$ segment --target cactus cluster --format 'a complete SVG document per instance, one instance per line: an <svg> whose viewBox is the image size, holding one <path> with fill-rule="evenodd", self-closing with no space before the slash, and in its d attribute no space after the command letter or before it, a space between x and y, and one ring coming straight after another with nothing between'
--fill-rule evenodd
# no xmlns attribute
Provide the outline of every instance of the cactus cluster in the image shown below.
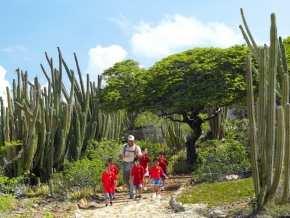
<svg viewBox="0 0 290 218"><path fill-rule="evenodd" d="M0 100L0 146L5 146L5 142L16 141L21 141L23 145L16 158L11 161L7 161L10 176L16 176L26 172L31 172L44 181L48 181L54 170L62 170L65 159L73 160L77 160L81 158L85 151L88 143L91 139L113 138L114 139L120 138L123 129L126 123L126 119L125 113L121 111L114 114L107 114L100 109L100 102L99 98L101 89L101 78L99 75L97 83L90 81L88 74L84 85L84 83L76 55L74 54L77 72L77 78L74 71L69 68L64 59L58 47L58 61L57 68L52 58L45 54L48 65L48 70L41 64L41 69L47 81L47 87L41 87L36 77L32 83L28 79L28 73L21 70L16 70L17 74L17 79L12 82L12 91L7 87L7 105L4 105L1 97ZM68 78L68 83L64 78L65 73Z"/></svg>
<svg viewBox="0 0 290 218"><path fill-rule="evenodd" d="M162 136L166 144L172 148L177 149L181 149L184 145L186 141L186 136L188 132L182 128L182 124L180 123L171 121L166 119L161 124L161 130Z"/></svg>
<svg viewBox="0 0 290 218"><path fill-rule="evenodd" d="M277 37L276 19L274 14L271 15L270 46L265 45L261 47L257 45L250 32L242 10L241 11L242 18L244 26L239 26L252 54L247 61L247 81L248 85L247 94L249 125L249 132L251 149L250 154L251 154L252 172L254 183L256 198L256 208L259 209L270 200L276 196L278 185L283 186L282 200L285 202L289 200L289 175L290 168L289 164L290 154L290 115L289 92L289 75L284 47L283 46L282 39ZM253 75L257 75L258 85L257 90L254 84L253 79Z"/></svg>

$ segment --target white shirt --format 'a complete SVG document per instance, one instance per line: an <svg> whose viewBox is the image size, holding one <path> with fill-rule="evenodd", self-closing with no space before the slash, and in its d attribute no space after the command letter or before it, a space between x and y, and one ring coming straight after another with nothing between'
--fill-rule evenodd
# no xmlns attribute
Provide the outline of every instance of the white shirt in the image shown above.
<svg viewBox="0 0 290 218"><path fill-rule="evenodd" d="M123 157L123 161L126 162L133 162L136 155L139 156L143 153L141 153L141 148L137 145L135 144L132 146L127 145L129 144L125 144L122 151Z"/></svg>

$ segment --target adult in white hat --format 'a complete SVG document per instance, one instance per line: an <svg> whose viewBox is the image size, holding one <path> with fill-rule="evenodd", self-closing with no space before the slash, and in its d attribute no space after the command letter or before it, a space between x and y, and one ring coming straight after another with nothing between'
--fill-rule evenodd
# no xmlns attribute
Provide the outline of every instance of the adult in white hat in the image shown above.
<svg viewBox="0 0 290 218"><path fill-rule="evenodd" d="M129 196L132 199L134 196L133 184L132 184L130 172L131 172L131 168L132 168L135 157L139 157L138 158L142 155L141 148L137 145L135 143L135 138L133 135L129 135L127 141L127 142L123 147L120 157L122 159L123 165L123 177L124 181L128 188Z"/></svg>

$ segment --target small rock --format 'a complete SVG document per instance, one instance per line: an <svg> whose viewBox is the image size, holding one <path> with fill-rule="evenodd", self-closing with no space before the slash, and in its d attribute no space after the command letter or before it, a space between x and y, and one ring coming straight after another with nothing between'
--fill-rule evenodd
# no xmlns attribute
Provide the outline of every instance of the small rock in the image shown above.
<svg viewBox="0 0 290 218"><path fill-rule="evenodd" d="M219 208L214 208L216 209L212 209L209 213L209 217L212 218L223 218L227 216L227 215L223 210Z"/></svg>
<svg viewBox="0 0 290 218"><path fill-rule="evenodd" d="M184 212L185 210L185 209L181 203L176 201L176 200L172 195L169 202L170 207L177 213L180 212Z"/></svg>
<svg viewBox="0 0 290 218"><path fill-rule="evenodd" d="M226 174L225 179L230 181L231 180L235 180L239 179L239 175L231 174L232 175L227 175Z"/></svg>

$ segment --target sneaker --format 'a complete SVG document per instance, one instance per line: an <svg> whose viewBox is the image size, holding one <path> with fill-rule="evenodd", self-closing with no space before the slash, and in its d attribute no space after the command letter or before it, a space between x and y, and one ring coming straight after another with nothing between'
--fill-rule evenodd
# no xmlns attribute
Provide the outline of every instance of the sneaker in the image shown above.
<svg viewBox="0 0 290 218"><path fill-rule="evenodd" d="M164 191L165 189L165 187L163 186L161 186L160 190Z"/></svg>
<svg viewBox="0 0 290 218"><path fill-rule="evenodd" d="M155 199L156 197L156 193L153 193L152 198Z"/></svg>
<svg viewBox="0 0 290 218"><path fill-rule="evenodd" d="M159 193L157 196L157 199L161 199L161 195Z"/></svg>
<svg viewBox="0 0 290 218"><path fill-rule="evenodd" d="M112 201L110 201L110 206L112 206Z"/></svg>

